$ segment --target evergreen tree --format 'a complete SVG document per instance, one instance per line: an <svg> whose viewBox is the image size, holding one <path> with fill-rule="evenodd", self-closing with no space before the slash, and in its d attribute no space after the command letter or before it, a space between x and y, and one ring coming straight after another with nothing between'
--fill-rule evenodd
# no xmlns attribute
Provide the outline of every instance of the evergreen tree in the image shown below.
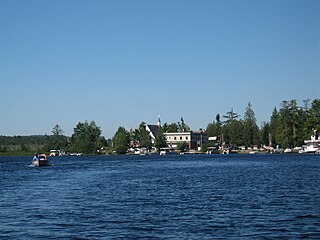
<svg viewBox="0 0 320 240"><path fill-rule="evenodd" d="M254 111L253 111L251 103L249 102L244 115L244 120L243 124L244 128L244 142L247 147L250 146L251 148L254 144L258 144L259 129L256 123L256 120Z"/></svg>
<svg viewBox="0 0 320 240"><path fill-rule="evenodd" d="M307 128L309 131L309 137L312 130L313 129L318 129L316 130L320 131L320 99L314 99L312 103L309 111L308 118L306 122Z"/></svg>
<svg viewBox="0 0 320 240"><path fill-rule="evenodd" d="M276 108L274 108L270 119L270 126L271 144L272 146L276 146L278 143L278 136L279 116L278 112Z"/></svg>
<svg viewBox="0 0 320 240"><path fill-rule="evenodd" d="M190 130L189 126L185 123L183 117L181 117L181 122L178 122L178 131L181 132L185 132L190 131Z"/></svg>
<svg viewBox="0 0 320 240"><path fill-rule="evenodd" d="M244 144L244 135L243 131L244 127L243 125L243 121L234 119L228 123L223 125L222 132L224 142L228 145L232 147L234 147L239 146Z"/></svg>
<svg viewBox="0 0 320 240"><path fill-rule="evenodd" d="M271 130L270 123L266 122L263 122L260 133L260 141L263 145L268 146L270 145L271 141L270 136L271 138Z"/></svg>
<svg viewBox="0 0 320 240"><path fill-rule="evenodd" d="M225 122L226 124L230 123L234 120L235 120L239 117L241 116L239 115L233 111L233 108L231 108L231 111L227 112L227 114L223 116L223 117L227 119Z"/></svg>
<svg viewBox="0 0 320 240"><path fill-rule="evenodd" d="M232 147L240 145L243 145L243 124L241 120L237 120L237 118L241 115L239 115L233 111L232 107L231 111L227 112L227 114L223 116L223 117L227 119L224 123L223 127L222 128L221 135L223 135L223 141L228 145Z"/></svg>

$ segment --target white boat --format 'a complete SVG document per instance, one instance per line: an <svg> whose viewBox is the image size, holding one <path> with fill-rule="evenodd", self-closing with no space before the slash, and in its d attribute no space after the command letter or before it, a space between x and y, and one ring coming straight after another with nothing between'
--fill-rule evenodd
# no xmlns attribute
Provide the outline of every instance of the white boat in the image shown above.
<svg viewBox="0 0 320 240"><path fill-rule="evenodd" d="M317 133L317 130L314 130L313 135L312 135L310 140L306 140L304 141L306 145L303 145L301 151L300 149L300 153L313 153L320 154L320 141L319 137Z"/></svg>
<svg viewBox="0 0 320 240"><path fill-rule="evenodd" d="M288 148L287 147L284 151L284 153L289 154L287 153L292 153L293 152L292 149Z"/></svg>
<svg viewBox="0 0 320 240"><path fill-rule="evenodd" d="M42 166L49 166L49 160L48 162L47 158L45 154L40 154L38 157L38 159L33 159L32 161L32 165L35 166L41 167Z"/></svg>
<svg viewBox="0 0 320 240"><path fill-rule="evenodd" d="M175 149L167 148L160 148L159 156L160 155L164 155L177 153L173 150Z"/></svg>
<svg viewBox="0 0 320 240"><path fill-rule="evenodd" d="M63 153L59 150L52 149L51 151L50 149L50 153L49 156L62 156Z"/></svg>

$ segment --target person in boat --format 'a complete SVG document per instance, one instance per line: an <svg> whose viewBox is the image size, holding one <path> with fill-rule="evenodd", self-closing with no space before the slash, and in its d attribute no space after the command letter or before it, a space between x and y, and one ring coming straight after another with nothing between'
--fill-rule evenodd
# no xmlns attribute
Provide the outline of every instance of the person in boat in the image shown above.
<svg viewBox="0 0 320 240"><path fill-rule="evenodd" d="M36 152L33 158L33 161L35 161L39 160L39 156Z"/></svg>

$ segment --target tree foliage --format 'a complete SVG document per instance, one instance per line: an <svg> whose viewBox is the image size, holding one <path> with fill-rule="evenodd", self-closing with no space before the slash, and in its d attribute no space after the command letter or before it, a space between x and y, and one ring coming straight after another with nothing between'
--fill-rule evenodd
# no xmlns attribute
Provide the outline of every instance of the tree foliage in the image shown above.
<svg viewBox="0 0 320 240"><path fill-rule="evenodd" d="M123 127L119 127L112 140L113 142L113 147L114 151L118 154L122 154L126 153L128 148L129 148L130 139L130 135L128 131Z"/></svg>
<svg viewBox="0 0 320 240"><path fill-rule="evenodd" d="M276 107L273 110L269 122L263 122L263 123L260 129L257 125L254 111L250 102L247 105L243 119L232 109L223 116L226 119L222 124L219 120L221 115L217 115L216 120L208 124L206 132L207 132L208 137L215 136L224 140L225 143L230 146L239 146L243 145L248 147L263 145L269 146L270 145L274 147L278 145L283 148L289 147L302 146L304 139L309 139L313 129L320 129L320 99L315 99L309 104L310 100L303 101L304 106L299 106L296 100L283 101L280 105L279 111Z"/></svg>
<svg viewBox="0 0 320 240"><path fill-rule="evenodd" d="M186 124L182 116L179 123L179 120L178 123L178 131L181 132L186 132L190 131L190 127Z"/></svg>
<svg viewBox="0 0 320 240"><path fill-rule="evenodd" d="M99 126L98 128L94 121L91 121L89 124L87 120L83 123L78 123L74 129L74 132L71 138L72 151L81 152L88 154L90 154L95 153L98 148L102 147L105 142L104 138L101 137L101 131Z"/></svg>
<svg viewBox="0 0 320 240"><path fill-rule="evenodd" d="M244 127L243 131L243 135L244 145L248 147L249 146L251 147L259 143L259 129L256 123L256 120L254 111L253 111L251 103L249 102L244 115L243 126Z"/></svg>
<svg viewBox="0 0 320 240"><path fill-rule="evenodd" d="M65 132L62 129L60 125L56 124L53 128L52 133L53 135L48 138L48 140L45 145L45 150L48 151L52 149L62 150L66 151L68 149L69 145L68 138L62 134Z"/></svg>
<svg viewBox="0 0 320 240"><path fill-rule="evenodd" d="M160 148L164 148L167 147L166 138L164 134L164 128L160 127L158 130L154 145L156 146L154 147L158 149L159 152Z"/></svg>
<svg viewBox="0 0 320 240"><path fill-rule="evenodd" d="M173 132L178 132L178 125L176 123L172 123L170 124L164 123L163 127L163 131L166 132L170 133Z"/></svg>
<svg viewBox="0 0 320 240"><path fill-rule="evenodd" d="M151 137L149 132L146 128L146 124L145 122L141 122L139 126L139 143L140 147L145 148L151 148L152 146Z"/></svg>
<svg viewBox="0 0 320 240"><path fill-rule="evenodd" d="M278 109L275 107L268 122L263 122L260 130L257 125L254 111L250 102L246 108L243 119L240 119L240 115L234 112L233 108L223 116L224 121L221 121L220 114L216 115L215 120L208 124L206 131L208 137L216 136L218 140L222 140L231 147L261 145L270 145L274 147L278 145L283 148L289 147L302 146L304 139L309 139L314 129L320 130L320 99L314 99L313 101L306 99L300 107L296 100L285 100L280 104ZM52 130L52 135L32 136L0 136L0 154L19 152L35 152L48 151L51 149L57 149L69 152L73 151L91 154L96 152L96 150L103 146L112 146L117 153L125 153L129 147L130 137L132 141L139 141L142 147L151 147L150 135L145 128L145 124L142 122L137 130L131 131L131 135L122 127L119 128L112 140L107 141L101 135L101 129L93 122L86 122L77 124L71 137L63 136L64 132L59 124L55 125ZM182 117L177 123L165 124L160 128L156 137L154 146L157 148L165 147L165 140L164 133L168 132L189 131L190 129Z"/></svg>

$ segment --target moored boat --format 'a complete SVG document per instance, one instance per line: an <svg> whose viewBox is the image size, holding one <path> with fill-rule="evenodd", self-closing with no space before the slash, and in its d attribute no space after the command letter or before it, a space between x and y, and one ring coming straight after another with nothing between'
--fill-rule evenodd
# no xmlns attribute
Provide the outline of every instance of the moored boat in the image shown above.
<svg viewBox="0 0 320 240"><path fill-rule="evenodd" d="M35 166L41 167L42 166L49 166L49 161L47 160L47 156L44 154L40 154L39 156L35 156L33 160L32 161L32 165Z"/></svg>
<svg viewBox="0 0 320 240"><path fill-rule="evenodd" d="M313 135L312 135L310 140L306 140L304 141L306 145L302 146L302 149L298 152L303 153L313 153L320 154L320 140L318 135L317 130L314 130Z"/></svg>
<svg viewBox="0 0 320 240"><path fill-rule="evenodd" d="M290 148L286 148L284 151L285 154L292 153L293 153L292 149Z"/></svg>

